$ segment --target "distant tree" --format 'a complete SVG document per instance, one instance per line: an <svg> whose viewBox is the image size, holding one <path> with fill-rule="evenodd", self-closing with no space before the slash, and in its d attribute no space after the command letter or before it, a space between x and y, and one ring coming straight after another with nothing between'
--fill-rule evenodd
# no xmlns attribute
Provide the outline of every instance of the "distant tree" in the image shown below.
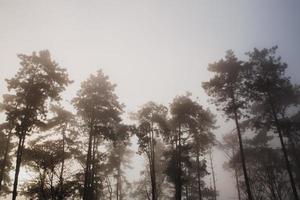
<svg viewBox="0 0 300 200"><path fill-rule="evenodd" d="M60 164L61 165L59 173L58 196L58 200L63 200L65 197L65 190L69 189L65 186L70 186L70 181L65 182L64 174L66 170L65 164L67 160L74 156L78 155L79 151L77 143L79 142L78 139L79 136L76 130L75 116L70 112L59 106L53 105L51 108L51 112L55 115L52 119L47 122L47 128L55 129L49 134L54 137L59 135L62 139L58 139L60 147L57 151L61 151Z"/></svg>
<svg viewBox="0 0 300 200"><path fill-rule="evenodd" d="M59 166L60 160L62 156L62 150L57 151L57 147L59 146L58 141L47 141L43 143L37 145L35 141L31 143L30 147L24 150L24 162L32 171L37 173L38 175L33 181L26 185L27 187L25 194L31 197L35 197L39 199L55 199L57 192L55 181L55 169Z"/></svg>
<svg viewBox="0 0 300 200"><path fill-rule="evenodd" d="M73 98L73 103L78 112L78 114L81 118L88 133L88 148L85 167L85 172L84 189L83 200L90 200L94 199L95 189L94 187L95 183L95 165L97 157L99 157L98 151L98 147L101 140L113 140L117 137L112 130L121 120L120 116L122 112L123 106L118 101L116 94L114 93L115 85L109 82L108 77L104 75L100 69L96 75L91 75L87 81L85 81L81 84L81 88L78 92L77 97Z"/></svg>
<svg viewBox="0 0 300 200"><path fill-rule="evenodd" d="M255 199L275 199L281 200L285 199L287 200L292 198L291 191L287 184L286 173L284 169L284 162L279 153L279 149L269 147L268 145L263 143L268 140L266 134L261 134L248 141L248 146L245 150L246 154L249 159L247 160L249 173L250 175L251 186Z"/></svg>
<svg viewBox="0 0 300 200"><path fill-rule="evenodd" d="M238 199L241 200L241 189L239 177L241 176L239 175L240 169L240 157L236 155L239 155L239 147L238 138L235 132L230 132L223 136L222 140L223 141L218 143L218 148L222 150L228 160L224 163L224 168L233 172L235 179L236 183L236 187L237 191ZM231 162L234 158L238 163L235 163Z"/></svg>
<svg viewBox="0 0 300 200"><path fill-rule="evenodd" d="M281 121L281 125L283 130L283 134L288 138L288 152L291 157L291 159L293 162L293 169L295 173L295 180L298 186L299 189L300 187L300 160L299 156L300 154L300 111L297 112L297 113L287 118L283 121Z"/></svg>
<svg viewBox="0 0 300 200"><path fill-rule="evenodd" d="M261 50L255 49L251 52L247 53L249 60L246 64L248 67L248 74L246 84L248 89L247 93L250 100L262 106L260 112L264 119L268 121L272 124L279 136L281 146L284 157L294 196L296 200L299 200L299 198L288 155L286 146L284 142L284 138L281 122L286 118L288 109L292 106L299 105L299 87L292 85L289 78L285 76L285 71L287 67L287 64L281 62L281 58L276 55L277 46L267 49L263 49Z"/></svg>
<svg viewBox="0 0 300 200"><path fill-rule="evenodd" d="M5 95L3 104L7 117L7 121L14 126L14 131L19 139L17 148L16 159L16 166L13 190L12 199L15 200L17 196L17 191L18 181L22 157L25 144L25 138L39 122L45 118L48 110L46 102L49 100L56 101L60 99L60 94L71 81L69 79L65 69L59 67L57 63L52 60L49 51L40 51L38 54L34 53L28 56L23 54L18 55L21 61L21 67L15 77L7 80L8 90L12 93L9 95Z"/></svg>
<svg viewBox="0 0 300 200"><path fill-rule="evenodd" d="M203 195L201 190L203 184L201 183L202 181L202 176L208 175L206 161L207 163L206 159L201 160L201 156L208 154L211 156L211 149L214 144L215 137L211 131L214 127L215 121L214 116L209 110L199 109L197 116L198 124L197 123L195 127L192 127L193 131L192 130L193 135L192 148L192 152L196 158L195 161L196 161L197 183L198 188L197 189L198 195L198 199L201 200ZM215 185L214 186L215 191L213 192L215 197L217 195ZM213 180L215 180L214 175L214 171L212 171L213 176ZM211 165L212 163L212 157L211 159ZM207 173L203 173L203 171L205 172Z"/></svg>
<svg viewBox="0 0 300 200"><path fill-rule="evenodd" d="M199 199L202 199L202 193L201 189L202 185L201 176L203 176L206 169L201 167L200 158L205 152L208 146L212 141L210 138L214 138L210 131L214 123L213 117L210 112L203 109L201 105L190 98L190 94L175 97L170 106L170 112L171 116L170 123L170 131L167 131L164 135L165 140L169 143L169 150L165 153L168 160L168 164L166 172L171 182L174 183L175 189L175 200L181 200L183 195L182 194L183 186L187 184L191 170L194 170L192 157L195 157L197 166L195 171L196 173L198 189L197 193Z"/></svg>
<svg viewBox="0 0 300 200"><path fill-rule="evenodd" d="M167 165L167 161L164 155L166 148L164 144L161 140L157 138L156 140L155 149L155 160L156 160L155 164L156 174L155 173L156 179L157 199L164 200L169 200L173 199L172 194L174 192L171 183L167 181L167 176L165 173ZM146 199L151 200L151 190L152 192L151 180L149 163L150 162L146 163L144 168L140 173L140 179L132 184L133 186L131 196L131 198L138 200L141 199Z"/></svg>
<svg viewBox="0 0 300 200"><path fill-rule="evenodd" d="M13 146L12 141L12 135L13 135L12 131L13 127L8 123L2 123L4 124L0 124L0 144L4 144L0 146L0 191L0 195L4 194L4 195L8 193L9 191L10 180L9 173L12 167L12 162L10 153L12 149Z"/></svg>
<svg viewBox="0 0 300 200"><path fill-rule="evenodd" d="M215 76L209 81L203 83L203 87L206 91L208 95L212 97L212 101L220 108L222 109L229 119L234 119L239 140L239 144L241 157L242 166L249 200L253 200L251 191L247 172L243 146L242 137L240 127L239 120L242 116L241 110L245 107L247 103L243 97L245 91L244 84L244 76L242 62L238 60L232 51L227 51L225 58L225 60L222 59L216 63L210 64L208 70L215 73Z"/></svg>
<svg viewBox="0 0 300 200"><path fill-rule="evenodd" d="M211 146L208 153L209 155L210 166L211 170L210 169L212 176L213 187L212 198L213 200L217 200L217 194L218 196L216 185L215 171L214 167L215 169L213 158L213 149Z"/></svg>
<svg viewBox="0 0 300 200"><path fill-rule="evenodd" d="M156 163L155 148L158 137L164 132L167 127L167 115L168 111L166 107L162 105L159 105L153 102L148 102L135 114L134 118L138 121L138 125L136 135L138 137L139 151L140 153L144 153L146 155L150 169L151 187L151 200L158 200L157 184L156 175Z"/></svg>
<svg viewBox="0 0 300 200"><path fill-rule="evenodd" d="M115 187L112 186L112 181L109 181L110 185L111 194L110 194L110 200L114 196L118 200L122 200L126 199L127 192L125 187L130 185L127 179L124 171L126 168L130 168L130 159L133 153L129 148L131 131L132 127L123 124L119 124L114 130L116 133L116 139L109 143L107 150L108 154L107 162L104 165L106 173L106 177L111 176L115 179ZM115 192L112 192L113 188L115 188ZM115 195L112 194L115 193Z"/></svg>

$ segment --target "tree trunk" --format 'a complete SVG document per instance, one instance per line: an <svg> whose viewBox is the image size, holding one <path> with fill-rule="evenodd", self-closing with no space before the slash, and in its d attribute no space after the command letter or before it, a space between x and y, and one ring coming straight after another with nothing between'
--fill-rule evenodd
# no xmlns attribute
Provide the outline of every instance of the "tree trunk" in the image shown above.
<svg viewBox="0 0 300 200"><path fill-rule="evenodd" d="M291 185L293 192L293 193L295 200L299 200L299 199L295 183L292 172L286 149L283 139L282 130L281 132L281 127L280 127L276 112L272 101L271 98L270 94L268 95L270 106L271 106L271 110L275 124L279 137L281 145L281 147L284 157L286 165L287 170L289 175Z"/></svg>
<svg viewBox="0 0 300 200"><path fill-rule="evenodd" d="M90 172L91 158L92 149L93 133L93 129L91 125L91 127L89 137L88 151L87 155L86 164L85 174L84 189L83 200L92 200L88 197L90 197L90 176L91 170Z"/></svg>
<svg viewBox="0 0 300 200"><path fill-rule="evenodd" d="M245 158L244 155L244 151L243 147L241 134L239 125L238 120L237 111L235 110L234 112L236 128L237 128L237 132L239 141L240 152L242 164L243 172L246 185L246 187L248 198L249 200L253 200L252 194L251 192L249 180L246 168Z"/></svg>
<svg viewBox="0 0 300 200"><path fill-rule="evenodd" d="M213 161L212 154L212 150L210 147L210 151L209 153L211 168L213 180L213 186L214 190L213 199L216 200L217 200L217 195L216 184L215 175Z"/></svg>
<svg viewBox="0 0 300 200"><path fill-rule="evenodd" d="M47 197L45 191L45 186L46 174L46 170L44 167L42 175L40 175L40 186L39 191L40 189L39 198L40 199L47 199Z"/></svg>
<svg viewBox="0 0 300 200"><path fill-rule="evenodd" d="M175 186L175 199L177 200L181 200L182 196L182 178L181 157L181 128L179 125L178 137L178 141L177 152L178 150L177 157L177 180Z"/></svg>
<svg viewBox="0 0 300 200"><path fill-rule="evenodd" d="M297 179L298 176L299 178L300 177L300 161L297 151L297 149L293 140L290 136L289 138L290 148L291 148L290 152L291 152L294 159L294 161L296 165L296 169L297 169L295 173L296 173L296 178L296 180L300 180L298 179L300 178ZM299 181L296 181L296 184L298 187L298 189L300 189L300 185Z"/></svg>
<svg viewBox="0 0 300 200"><path fill-rule="evenodd" d="M112 200L112 196L113 194L111 182L110 183L109 177L106 177L106 181L108 186L109 198L109 200Z"/></svg>
<svg viewBox="0 0 300 200"><path fill-rule="evenodd" d="M120 171L118 167L117 172L117 176L116 191L116 200L120 200L119 193L120 195L120 179L119 181L120 177Z"/></svg>
<svg viewBox="0 0 300 200"><path fill-rule="evenodd" d="M151 182L152 196L152 200L157 200L156 183L156 178L155 161L155 145L153 129L153 124L151 125L151 129L150 136L151 140L150 144L151 152L150 157L151 155L150 170Z"/></svg>
<svg viewBox="0 0 300 200"><path fill-rule="evenodd" d="M22 132L20 136L19 137L19 141L18 145L17 152L16 166L14 180L12 196L12 200L16 200L17 194L18 181L20 169L22 156L23 153L25 140L26 132Z"/></svg>
<svg viewBox="0 0 300 200"><path fill-rule="evenodd" d="M97 140L97 139L96 135L94 135L92 147L92 153L91 170L91 175L90 173L91 178L90 183L91 181L90 194L90 199L94 199L95 187L95 183L96 167L96 160L95 162L96 156Z"/></svg>
<svg viewBox="0 0 300 200"><path fill-rule="evenodd" d="M54 168L52 168L51 171L50 183L50 187L51 199L54 200L55 198L55 192L53 183L54 175Z"/></svg>
<svg viewBox="0 0 300 200"><path fill-rule="evenodd" d="M241 200L241 195L239 181L237 169L235 169L235 174L236 186L238 195L238 199Z"/></svg>
<svg viewBox="0 0 300 200"><path fill-rule="evenodd" d="M234 118L237 131L239 143L240 153L242 164L243 172L246 185L246 187L248 198L249 200L253 200L252 194L251 192L249 180L247 172L245 158L244 154L244 150L243 146L241 133L239 124L238 120L238 116L237 111L238 113L238 108L237 108L235 100L234 94L232 91L232 97L231 95L233 106L234 104Z"/></svg>
<svg viewBox="0 0 300 200"><path fill-rule="evenodd" d="M6 143L5 152L1 168L0 177L0 192L1 194L2 184L4 177L6 167L9 153L10 148L10 144L11 136L12 135L11 130L8 135L7 141Z"/></svg>
<svg viewBox="0 0 300 200"><path fill-rule="evenodd" d="M60 185L59 194L58 200L63 200L64 198L64 191L63 187L64 181L63 177L64 171L65 154L65 131L66 129L65 126L62 132L62 153L61 168L59 182Z"/></svg>
<svg viewBox="0 0 300 200"><path fill-rule="evenodd" d="M197 178L198 194L198 199L201 200L202 200L202 196L201 185L201 181L200 166L200 160L199 158L200 154L198 150L197 152L197 156L196 160L197 164Z"/></svg>

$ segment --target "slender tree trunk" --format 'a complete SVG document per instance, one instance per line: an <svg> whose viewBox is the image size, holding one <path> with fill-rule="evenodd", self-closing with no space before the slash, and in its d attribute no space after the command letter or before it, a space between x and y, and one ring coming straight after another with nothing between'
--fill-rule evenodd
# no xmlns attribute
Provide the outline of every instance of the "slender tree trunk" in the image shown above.
<svg viewBox="0 0 300 200"><path fill-rule="evenodd" d="M64 171L65 155L65 132L66 128L64 126L64 129L62 131L62 155L61 166L59 182L60 186L59 192L59 196L58 198L59 200L63 200L64 198L64 187L63 189L64 180L63 175L64 177Z"/></svg>
<svg viewBox="0 0 300 200"><path fill-rule="evenodd" d="M97 138L95 134L93 140L92 153L91 170L91 184L90 195L90 199L94 199L95 187L95 183L96 167L96 156L97 142Z"/></svg>
<svg viewBox="0 0 300 200"><path fill-rule="evenodd" d="M148 200L152 200L150 198L150 195L147 189L146 184L145 186L145 192Z"/></svg>
<svg viewBox="0 0 300 200"><path fill-rule="evenodd" d="M296 168L297 170L296 170L296 177L300 177L300 159L299 159L299 156L298 157L297 149L294 142L291 137L289 137L289 142L291 147L291 151L290 151L291 152L294 159L294 161L296 165ZM298 189L300 189L300 184L299 181L296 181L296 185L298 186ZM296 179L297 180L297 178ZM299 178L298 179L299 180Z"/></svg>
<svg viewBox="0 0 300 200"><path fill-rule="evenodd" d="M5 172L8 158L10 148L10 144L11 136L12 135L11 130L8 135L7 141L6 143L5 152L1 168L0 177L0 194L2 189L2 184L4 177Z"/></svg>
<svg viewBox="0 0 300 200"><path fill-rule="evenodd" d="M108 186L109 198L109 200L112 200L112 195L113 193L111 183L108 176L107 178L106 176L106 181Z"/></svg>
<svg viewBox="0 0 300 200"><path fill-rule="evenodd" d="M121 200L123 199L122 192L122 181L121 166L121 162L119 162L117 168L117 182L116 187L117 191L116 189L117 200Z"/></svg>
<svg viewBox="0 0 300 200"><path fill-rule="evenodd" d="M209 153L211 168L213 180L213 184L214 190L213 199L216 200L217 200L217 195L216 184L215 175L213 161L212 154L212 150L210 147L210 151Z"/></svg>
<svg viewBox="0 0 300 200"><path fill-rule="evenodd" d="M242 164L243 172L246 185L246 187L248 198L249 200L253 200L252 194L251 192L249 180L247 172L245 158L244 154L244 150L243 146L241 133L239 124L238 120L238 116L237 111L238 113L238 108L237 108L235 100L234 94L232 91L232 102L234 106L234 118L236 126L239 142L240 153Z"/></svg>
<svg viewBox="0 0 300 200"><path fill-rule="evenodd" d="M201 200L202 200L202 196L201 185L201 181L200 166L200 160L199 158L200 154L198 150L197 152L197 156L196 160L197 164L197 178L198 194L198 199Z"/></svg>
<svg viewBox="0 0 300 200"><path fill-rule="evenodd" d="M120 180L119 182L120 176L119 178L120 174L120 171L118 167L117 172L117 176L116 191L116 200L120 200L120 195L119 197L120 191Z"/></svg>
<svg viewBox="0 0 300 200"><path fill-rule="evenodd" d="M151 152L150 156L151 156L150 168L151 168L150 172L151 176L152 196L152 200L157 200L156 183L156 178L155 161L155 145L153 129L153 124L151 124L151 128L150 135L151 140L150 144Z"/></svg>
<svg viewBox="0 0 300 200"><path fill-rule="evenodd" d="M275 191L275 186L274 188L275 183L276 179L275 181L272 171L273 173L273 169L267 167L263 170L266 171L267 179L267 185L268 183L267 187L270 189L271 195L270 199L277 200L277 199Z"/></svg>
<svg viewBox="0 0 300 200"><path fill-rule="evenodd" d="M51 171L50 183L50 187L51 199L54 200L55 198L55 192L53 183L54 175L54 168L52 168Z"/></svg>
<svg viewBox="0 0 300 200"><path fill-rule="evenodd" d="M39 198L42 199L47 199L47 197L45 193L45 184L46 174L46 170L44 167L43 172L42 176L41 174L40 182L40 186L39 190L40 190Z"/></svg>
<svg viewBox="0 0 300 200"><path fill-rule="evenodd" d="M22 156L23 153L25 140L26 132L22 132L20 136L19 137L19 141L18 145L17 152L16 166L14 180L12 196L12 200L16 200L17 194L18 181L20 169Z"/></svg>
<svg viewBox="0 0 300 200"><path fill-rule="evenodd" d="M236 185L238 195L238 199L241 200L240 183L239 185L239 182L238 173L237 169L233 170L235 171L235 175Z"/></svg>
<svg viewBox="0 0 300 200"><path fill-rule="evenodd" d="M179 125L178 138L178 144L177 149L178 153L177 154L177 180L175 186L175 199L177 200L181 200L182 196L182 176L181 155L181 128Z"/></svg>
<svg viewBox="0 0 300 200"><path fill-rule="evenodd" d="M235 122L237 130L239 141L240 153L241 157L242 165L246 187L248 198L249 200L253 200L252 194L251 192L249 180L246 168L246 164L245 161L243 145L242 140L240 129L238 121L237 111L235 109L234 114L235 118Z"/></svg>
<svg viewBox="0 0 300 200"><path fill-rule="evenodd" d="M289 175L291 185L293 192L293 193L295 200L299 200L299 199L295 183L292 172L290 163L288 157L287 151L283 140L283 137L281 129L273 103L271 99L271 97L269 94L269 101L271 108L271 110L275 124L279 137L281 145L281 147L284 157L286 165L287 170Z"/></svg>
<svg viewBox="0 0 300 200"><path fill-rule="evenodd" d="M90 176L91 170L90 168L91 162L92 144L93 138L93 130L92 125L90 129L89 139L88 150L86 162L85 177L84 185L84 189L83 200L92 200L88 197L90 197L90 182L91 174Z"/></svg>

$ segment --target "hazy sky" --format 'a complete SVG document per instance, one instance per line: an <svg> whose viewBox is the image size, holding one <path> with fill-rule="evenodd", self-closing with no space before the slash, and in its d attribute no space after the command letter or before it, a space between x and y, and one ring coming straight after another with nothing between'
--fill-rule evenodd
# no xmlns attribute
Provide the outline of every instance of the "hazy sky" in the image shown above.
<svg viewBox="0 0 300 200"><path fill-rule="evenodd" d="M75 82L65 93L65 99L69 100L75 95L81 81L85 80L89 75L102 68L105 74L110 75L110 80L118 85L116 91L120 99L126 106L126 112L135 111L139 106L147 101L152 100L168 105L175 96L190 91L203 105L208 106L207 98L201 87L201 82L209 79L210 75L206 70L208 64L221 58L226 50L232 49L242 58L245 52L255 47L261 48L279 45L279 53L289 65L289 72L294 82L300 82L300 68L299 64L300 52L300 1L274 0L235 0L199 0L195 1L189 0L165 0L156 1L152 0L92 1L54 1L28 0L24 1L0 0L0 94L6 93L4 79L12 76L17 72L18 64L17 53L23 53L27 54L44 49L49 49L54 59L62 66L67 68L70 76ZM218 153L214 156L218 160L217 173L217 185L223 200L231 199L235 194L234 188L228 184L230 175L222 172L222 154ZM231 127L227 127L217 131L218 136L227 132ZM225 122L221 118L219 126Z"/></svg>

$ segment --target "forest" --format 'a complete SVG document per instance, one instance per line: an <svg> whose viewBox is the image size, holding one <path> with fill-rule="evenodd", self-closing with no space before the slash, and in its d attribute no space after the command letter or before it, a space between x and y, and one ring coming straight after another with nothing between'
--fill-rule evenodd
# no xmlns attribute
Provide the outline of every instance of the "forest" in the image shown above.
<svg viewBox="0 0 300 200"><path fill-rule="evenodd" d="M275 46L270 48L254 49L247 52L245 60L241 60L229 49L223 58L208 65L208 70L213 77L201 83L209 98L209 103L218 107L218 112L214 113L202 105L189 92L175 96L168 106L151 101L146 102L126 120L122 117L125 105L120 102L115 91L116 84L100 69L83 82L69 105L62 105L63 92L73 83L66 69L54 61L47 49L27 55L18 54L20 64L17 74L6 79L8 93L3 95L0 108L4 117L0 127L0 189L1 199L18 199L61 200L65 199L104 200L213 200L222 199L218 192L217 178L214 172L213 148L221 150L226 158L223 168L233 176L239 200L299 200L300 182L300 86L292 83L286 72L288 66L275 51L279 48ZM141 155L145 164L138 181L131 181L125 170L131 166L130 159L135 153ZM216 138L216 115L222 115L226 123L233 122L235 127L231 132L225 134L221 140ZM138 152L133 152L130 148L134 137L137 142ZM22 177L27 177L21 182Z"/></svg>

